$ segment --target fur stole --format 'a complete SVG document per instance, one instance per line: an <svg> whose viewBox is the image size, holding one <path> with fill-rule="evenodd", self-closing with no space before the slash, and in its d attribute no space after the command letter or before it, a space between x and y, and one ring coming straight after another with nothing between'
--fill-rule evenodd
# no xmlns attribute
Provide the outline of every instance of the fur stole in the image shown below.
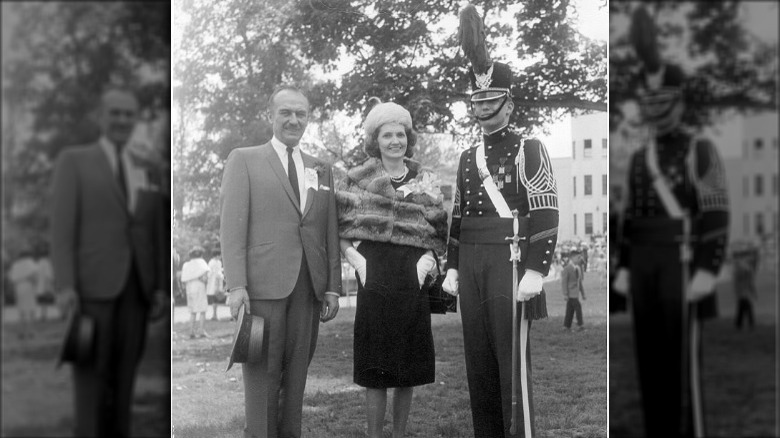
<svg viewBox="0 0 780 438"><path fill-rule="evenodd" d="M448 233L448 216L443 207L441 196L433 197L421 191L414 191L404 197L403 192L393 189L390 177L384 170L379 158L369 158L367 161L350 169L345 177L338 185L336 193L340 237L353 240L367 240L385 242L434 250L438 254L444 254ZM407 183L414 186L414 182L421 183L427 174L429 179L433 174L415 161L405 159L406 166L412 171L418 172L415 178Z"/></svg>

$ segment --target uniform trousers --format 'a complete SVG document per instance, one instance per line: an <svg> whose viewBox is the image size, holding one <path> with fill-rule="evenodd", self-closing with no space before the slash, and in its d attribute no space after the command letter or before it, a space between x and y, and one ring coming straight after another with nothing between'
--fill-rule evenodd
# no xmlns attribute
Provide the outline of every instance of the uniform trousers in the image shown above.
<svg viewBox="0 0 780 438"><path fill-rule="evenodd" d="M520 362L518 355L517 380L518 422L515 435L510 434L512 402L512 263L508 261L510 253L508 245L486 245L461 242L459 252L459 292L469 390L475 438L523 437L523 419ZM529 337L525 352L527 363L528 392L531 409L531 423L533 432L532 372ZM518 306L517 315L520 320L520 303L514 303ZM519 348L519 323L516 339ZM544 299L544 291L541 296L533 299ZM519 272L525 272L521 264Z"/></svg>
<svg viewBox="0 0 780 438"><path fill-rule="evenodd" d="M137 367L143 352L146 334L149 304L142 292L136 268L133 263L129 274L127 283L118 297L106 300L81 300L80 307L82 314L93 317L95 324L95 347L93 360L83 365L73 364L73 372L75 385L76 437L130 437L133 389Z"/></svg>
<svg viewBox="0 0 780 438"><path fill-rule="evenodd" d="M693 437L694 397L701 401L699 413L703 421L703 394L701 390L701 319L715 315L714 295L698 303L688 303L684 301L681 258L679 245L672 244L664 245L640 244L631 246L631 253L642 257L632 257L630 268L630 287L634 324L635 344L645 425L648 437ZM687 311L687 322L683 321L683 311Z"/></svg>
<svg viewBox="0 0 780 438"><path fill-rule="evenodd" d="M308 368L316 347L319 324L319 303L315 296L308 267L304 258L301 263L301 267L297 281L290 295L285 298L273 300L250 300L250 314L264 317L264 337L260 361L256 363L242 364L245 393L246 424L245 436L260 438L297 438L301 436L302 407Z"/></svg>

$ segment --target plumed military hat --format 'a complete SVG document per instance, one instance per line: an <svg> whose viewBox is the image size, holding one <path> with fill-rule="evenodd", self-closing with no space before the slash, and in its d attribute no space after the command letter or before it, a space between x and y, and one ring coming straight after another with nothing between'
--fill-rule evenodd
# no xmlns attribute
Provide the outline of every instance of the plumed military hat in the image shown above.
<svg viewBox="0 0 780 438"><path fill-rule="evenodd" d="M475 74L473 67L469 68L469 75L471 86L471 94L470 101L475 102L484 101L497 99L512 95L511 91L513 76L509 65L499 62L493 61L485 74Z"/></svg>

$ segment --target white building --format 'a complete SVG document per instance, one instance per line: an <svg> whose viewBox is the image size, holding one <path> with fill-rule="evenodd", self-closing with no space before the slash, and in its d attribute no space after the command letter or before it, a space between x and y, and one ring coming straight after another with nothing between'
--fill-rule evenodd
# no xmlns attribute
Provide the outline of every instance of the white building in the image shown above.
<svg viewBox="0 0 780 438"><path fill-rule="evenodd" d="M777 235L778 225L778 130L776 113L766 113L758 115L747 116L742 119L742 149L740 158L728 158L724 159L729 189L729 200L731 208L730 223L730 241L751 240L757 243Z"/></svg>
<svg viewBox="0 0 780 438"><path fill-rule="evenodd" d="M606 112L591 113L572 117L572 155L569 172L565 170L565 164L561 161L553 160L558 183L560 219L559 232L559 240L588 240L593 235L605 235L608 229L609 207L608 164L608 116Z"/></svg>

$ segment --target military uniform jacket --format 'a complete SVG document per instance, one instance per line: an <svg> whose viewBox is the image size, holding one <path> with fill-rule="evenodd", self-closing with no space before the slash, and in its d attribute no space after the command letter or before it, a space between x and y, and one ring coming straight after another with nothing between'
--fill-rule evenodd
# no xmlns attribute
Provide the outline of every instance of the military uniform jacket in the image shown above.
<svg viewBox="0 0 780 438"><path fill-rule="evenodd" d="M496 184L511 210L518 209L520 217L529 216L528 251L522 258L526 268L547 275L553 257L556 244L559 218L556 182L553 175L551 162L544 145L538 139L523 139L520 135L505 127L497 132L483 137L487 167ZM458 257L461 223L464 218L500 217L479 176L476 160L477 146L463 152L460 156L448 246L447 269L458 269Z"/></svg>
<svg viewBox="0 0 780 438"><path fill-rule="evenodd" d="M696 139L681 130L657 138L658 168L682 209L688 212L692 222L693 269L703 269L717 275L724 258L728 234L728 204L725 171L716 148L707 139ZM624 215L624 225L621 229L619 267L629 268L631 256L631 241L642 237L632 230L632 223L638 220L657 219L670 219L652 183L652 177L648 169L645 146L634 152L630 164L628 187L629 200Z"/></svg>

